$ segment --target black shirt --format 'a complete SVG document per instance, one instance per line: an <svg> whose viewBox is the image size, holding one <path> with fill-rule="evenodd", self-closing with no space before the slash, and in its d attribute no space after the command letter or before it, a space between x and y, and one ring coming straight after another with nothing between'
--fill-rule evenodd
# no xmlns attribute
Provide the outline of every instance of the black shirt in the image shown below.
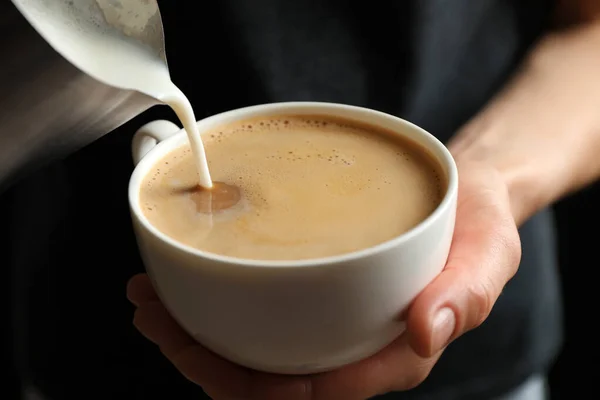
<svg viewBox="0 0 600 400"><path fill-rule="evenodd" d="M237 107L268 102L295 100L331 101L369 107L397 115L419 125L445 141L489 100L512 74L526 52L545 31L553 0L387 0L377 1L321 0L224 0L210 2L160 2L165 24L167 52L173 80L189 96L199 118ZM132 308L125 299L125 283L130 276L143 270L131 228L127 199L127 185L132 166L129 147L133 130L154 118L176 119L168 109L158 106L77 153L27 178L11 190L4 209L10 222L5 227L10 239L13 341L18 370L26 383L34 385L53 399L101 399L121 397L133 399L198 398L200 390L185 381L131 325ZM388 396L400 399L485 399L508 390L533 373L547 370L561 345L561 314L551 214L545 210L522 227L523 259L516 277L509 282L485 324L451 344L424 384L410 392Z"/></svg>

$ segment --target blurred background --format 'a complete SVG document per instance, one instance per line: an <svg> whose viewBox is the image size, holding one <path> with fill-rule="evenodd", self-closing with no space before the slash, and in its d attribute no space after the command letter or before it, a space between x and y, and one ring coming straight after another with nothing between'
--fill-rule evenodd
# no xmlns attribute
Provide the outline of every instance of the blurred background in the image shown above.
<svg viewBox="0 0 600 400"><path fill-rule="evenodd" d="M177 398L198 398L198 389L183 379L162 357L155 347L140 336L131 324L133 308L126 300L124 290L128 278L141 269L136 265L113 265L95 276L107 296L88 294L82 289L82 296L70 310L64 310L64 319L52 323L66 323L79 313L97 312L96 326L80 326L82 339L65 339L66 344L79 344L90 364L71 366L82 370L90 378L83 382L71 381L67 375L54 384L80 385L89 389L90 381L109 397L139 399L143 387L166 399L171 399L170 384L175 382L188 390ZM600 290L592 276L599 264L597 253L598 228L600 222L600 186L596 186L562 200L555 206L559 240L559 253L566 315L564 347L551 372L550 381L553 399L573 399L573 388L578 394L596 389L594 370L583 367L581 360L594 362L599 353L596 344L596 330L591 326L596 320L596 293ZM103 179L111 179L113 185L123 188L123 201L113 206L112 213L119 214L124 221L130 219L125 197L127 184L132 166L129 160L129 144L134 131L145 122L158 118L176 119L167 107L156 107L139 116L94 144L69 157L65 163L78 163L85 166L78 178L88 183L78 195L85 200L91 198ZM17 399L20 382L14 370L10 354L13 347L8 313L9 309L10 271L6 268L0 268L2 307L2 350L3 384L0 388L0 399ZM196 87L200 89L189 93L193 105L202 97L201 84L189 82L189 73L183 75L182 68L198 68L176 50L169 52L181 38L167 34L167 50L175 82L182 88ZM116 232L113 241L123 244L110 251L136 257L137 250L133 245L132 232ZM97 349L85 340L86 329L95 329L100 336L116 343L108 352L102 345ZM221 104L232 105L232 98L220 103L220 99L212 99L210 109L197 109L198 119L224 110ZM114 148L114 160L127 160L110 163L100 171L94 166L105 161L108 154L97 149ZM103 229L103 221L92 220L75 227L62 227L81 229ZM94 359L104 358L113 368L102 370L94 367ZM248 105L242 94L236 93L236 107ZM53 279L73 279L68 270ZM209 40L203 50L207 55L219 49L211 49ZM121 310L113 315L102 314L102 309ZM55 353L59 358L61 349L39 349ZM162 370L149 372L148 368L156 368L157 363ZM148 376L161 376L161 380L149 380ZM210 85L210 73L203 82ZM233 77L232 88L236 78L242 82L244 77ZM198 35L211 35L206 30ZM7 222L0 220L0 227Z"/></svg>
<svg viewBox="0 0 600 400"><path fill-rule="evenodd" d="M550 380L554 399L572 399L576 387L576 393L590 393L596 390L595 373L597 367L587 368L582 360L591 361L592 365L599 355L597 330L593 328L597 320L598 297L598 281L593 278L595 270L600 266L598 258L598 227L600 223L600 187L597 183L595 186L561 201L555 206L559 236L559 251L565 311L565 342L564 347L551 373Z"/></svg>

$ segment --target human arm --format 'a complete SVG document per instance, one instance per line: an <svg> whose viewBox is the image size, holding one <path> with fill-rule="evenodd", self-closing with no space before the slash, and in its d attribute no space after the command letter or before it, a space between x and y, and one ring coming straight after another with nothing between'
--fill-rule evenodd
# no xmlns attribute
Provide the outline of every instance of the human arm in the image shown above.
<svg viewBox="0 0 600 400"><path fill-rule="evenodd" d="M600 176L600 21L600 2L570 1L571 9L562 9L562 24L568 23L568 27L549 33L530 54L512 81L494 98L492 102L457 134L449 146L458 161L483 162L497 169L502 175L509 189L513 214L518 225L540 209L554 202L565 195L589 184Z"/></svg>
<svg viewBox="0 0 600 400"><path fill-rule="evenodd" d="M503 89L457 133L448 145L458 164L462 181L487 170L488 180L500 180L497 192L493 194L483 218L495 220L496 228L487 232L480 232L479 237L494 238L486 245L478 245L478 249L488 248L488 254L476 257L469 253L475 246L455 246L445 272L421 294L414 304L409 315L411 343L416 352L425 357L432 356L440 348L434 344L433 311L446 304L454 308L456 320L451 340L480 325L487 317L504 286L518 269L518 247L509 225L519 226L535 213L568 194L594 182L600 175L600 51L600 2L583 0L573 1L559 1L556 17L556 29L544 36L527 56L518 71ZM468 270L464 266L453 271L452 257L464 248L466 265L478 262L489 265L468 272L472 275L461 280L446 275ZM468 192L475 192L474 199L481 199L485 192L469 186L469 190L459 190L459 199L465 209L470 210ZM510 214L492 216L504 207L503 197L507 200ZM462 229L461 219L457 216L457 229Z"/></svg>
<svg viewBox="0 0 600 400"><path fill-rule="evenodd" d="M446 269L417 297L407 314L407 334L373 357L341 369L317 375L286 377L252 371L229 363L209 352L182 331L167 313L152 290L147 277L139 275L130 282L129 297L138 307L134 323L144 335L160 346L162 351L184 375L201 386L216 400L228 398L322 400L362 400L379 393L412 388L424 381L449 342L482 323L487 317L504 286L517 270L520 259L520 245L517 227L537 210L548 205L565 194L593 181L600 170L599 161L592 156L598 145L596 130L600 91L594 75L600 73L595 55L600 55L596 41L594 13L582 12L584 2L567 1L568 12L561 12L562 23L573 23L568 29L550 33L531 53L509 84L476 116L460 131L449 145L459 165L460 185L455 234Z"/></svg>

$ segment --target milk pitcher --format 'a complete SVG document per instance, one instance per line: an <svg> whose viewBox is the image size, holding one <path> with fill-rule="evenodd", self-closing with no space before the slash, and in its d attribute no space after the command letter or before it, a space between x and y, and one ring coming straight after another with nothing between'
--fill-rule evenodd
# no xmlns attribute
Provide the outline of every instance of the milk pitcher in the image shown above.
<svg viewBox="0 0 600 400"><path fill-rule="evenodd" d="M11 0L10 2L2 1L0 7L0 193L23 174L54 159L65 156L101 137L157 103L155 99L136 91L108 84L78 67L81 55L66 51L74 35L85 33L86 29L104 29L109 34L125 35L152 51L166 63L162 22L156 0ZM55 30L60 27L64 31L59 35Z"/></svg>

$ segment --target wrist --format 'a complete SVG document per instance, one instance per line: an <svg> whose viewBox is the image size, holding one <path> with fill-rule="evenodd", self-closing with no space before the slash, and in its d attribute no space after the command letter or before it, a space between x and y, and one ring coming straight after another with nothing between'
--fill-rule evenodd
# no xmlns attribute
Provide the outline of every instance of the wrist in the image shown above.
<svg viewBox="0 0 600 400"><path fill-rule="evenodd" d="M541 175L543 174L526 165L514 165L510 166L499 167L499 172L506 185L512 213L516 224L519 226L537 212L551 204L554 196L550 194L544 183L549 181Z"/></svg>
<svg viewBox="0 0 600 400"><path fill-rule="evenodd" d="M600 23L550 35L535 48L512 79L483 110L461 129L448 146L456 159L480 162L498 171L506 185L516 223L521 224L536 212L570 193L588 185L600 177L600 117L598 113L598 106L600 99L600 84L593 78L600 68L600 57L597 50L600 43Z"/></svg>
<svg viewBox="0 0 600 400"><path fill-rule="evenodd" d="M554 170L554 166L545 168L539 157L533 157L531 152L522 151L523 146L513 146L512 141L507 141L507 135L503 135L493 132L490 125L485 128L481 125L473 128L472 133L469 133L469 127L462 131L449 145L450 150L463 173L470 168L483 168L499 176L505 185L507 198L509 202L515 224L520 225L538 211L549 205L555 200L563 181L558 172Z"/></svg>

